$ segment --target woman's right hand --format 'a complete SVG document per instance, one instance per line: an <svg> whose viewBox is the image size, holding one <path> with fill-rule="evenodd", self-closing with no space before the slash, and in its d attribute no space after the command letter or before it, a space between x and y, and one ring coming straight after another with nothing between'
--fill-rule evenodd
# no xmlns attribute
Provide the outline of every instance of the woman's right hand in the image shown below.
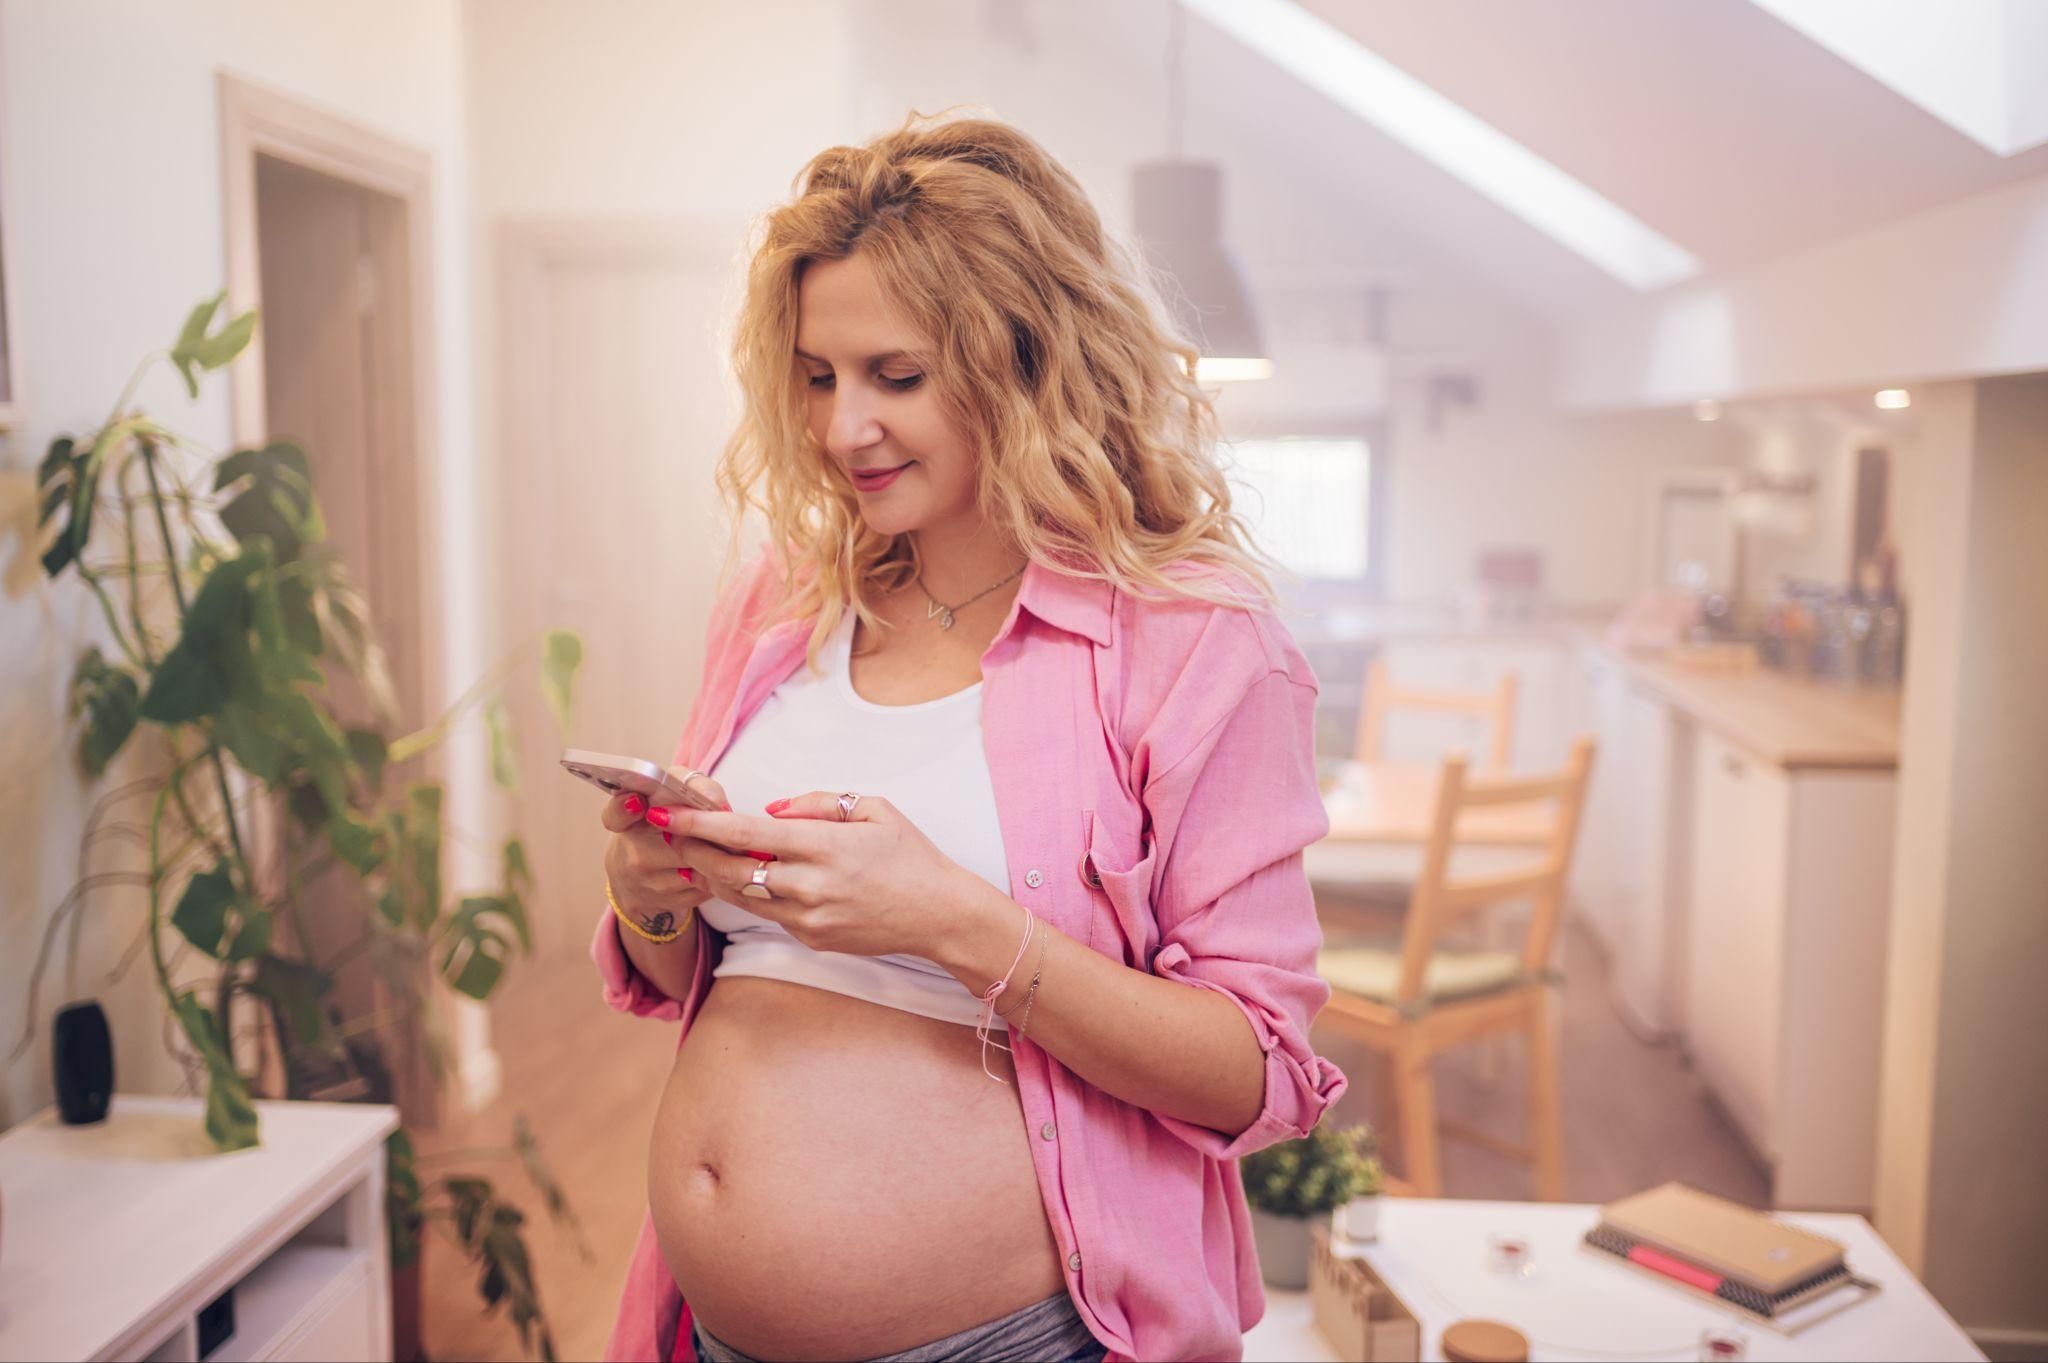
<svg viewBox="0 0 2048 1363"><path fill-rule="evenodd" d="M673 849L670 835L647 821L645 797L623 792L609 799L602 810L603 826L612 833L604 858L606 874L621 908L651 934L663 935L685 921L688 913L714 895L696 885L688 869ZM725 793L714 779L700 773L689 777L726 809L731 807ZM672 766L670 773L681 776L686 769Z"/></svg>

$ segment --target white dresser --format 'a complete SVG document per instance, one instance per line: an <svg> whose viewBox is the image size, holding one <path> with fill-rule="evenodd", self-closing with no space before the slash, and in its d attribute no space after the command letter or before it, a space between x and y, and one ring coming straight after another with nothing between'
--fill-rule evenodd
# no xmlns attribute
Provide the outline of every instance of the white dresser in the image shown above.
<svg viewBox="0 0 2048 1363"><path fill-rule="evenodd" d="M142 1359L198 1363L199 1314L232 1287L235 1330L203 1358L215 1363L262 1359L390 1360L390 1296L383 1141L398 1123L395 1108L378 1105L258 1102L262 1145L246 1151L218 1153L204 1135L200 1099L116 1096L105 1122L69 1128L49 1108L0 1135L0 1360Z"/></svg>

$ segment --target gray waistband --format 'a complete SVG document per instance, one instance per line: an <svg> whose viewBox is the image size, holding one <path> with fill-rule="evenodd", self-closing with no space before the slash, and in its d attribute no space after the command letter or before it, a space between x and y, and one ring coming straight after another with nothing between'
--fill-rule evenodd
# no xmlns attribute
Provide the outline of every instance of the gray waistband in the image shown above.
<svg viewBox="0 0 2048 1363"><path fill-rule="evenodd" d="M1067 1293L1063 1292L1003 1317L906 1350L870 1360L866 1363L958 1363L962 1360L1037 1360L1063 1357L1082 1349L1093 1338ZM694 1324L701 1359L709 1363L761 1363L712 1337L700 1324Z"/></svg>

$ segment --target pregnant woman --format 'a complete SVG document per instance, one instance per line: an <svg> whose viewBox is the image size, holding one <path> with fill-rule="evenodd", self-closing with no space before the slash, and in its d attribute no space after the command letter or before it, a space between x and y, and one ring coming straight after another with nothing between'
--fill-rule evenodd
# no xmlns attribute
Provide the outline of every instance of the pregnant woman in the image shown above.
<svg viewBox="0 0 2048 1363"><path fill-rule="evenodd" d="M1220 469L1195 355L1068 173L1014 128L964 119L927 122L813 159L792 202L772 212L752 262L734 351L745 411L718 473L735 533L675 771L719 810L618 799L606 806L608 896L593 950L612 1007L682 1025L648 1154L649 1213L606 1357L671 1360L1236 1359L1265 1305L1236 1158L1310 1130L1347 1081L1310 1048L1309 1026L1329 994L1312 967L1321 938L1300 853L1328 830L1313 764L1314 673L1281 623ZM739 526L749 505L764 512L770 544L737 573Z"/></svg>

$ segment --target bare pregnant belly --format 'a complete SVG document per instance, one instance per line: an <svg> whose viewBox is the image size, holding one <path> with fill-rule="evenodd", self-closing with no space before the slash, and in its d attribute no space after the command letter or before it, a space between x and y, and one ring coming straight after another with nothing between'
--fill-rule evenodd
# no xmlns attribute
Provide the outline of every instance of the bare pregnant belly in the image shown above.
<svg viewBox="0 0 2048 1363"><path fill-rule="evenodd" d="M651 1210L665 1262L704 1330L742 1352L774 1360L865 1359L900 1351L998 1318L1065 1290L1061 1265L1039 1193L1009 1055L990 1045L988 1065L1006 1084L986 1077L974 1029L787 982L735 975L716 980L675 1061L656 1119L648 1169Z"/></svg>

